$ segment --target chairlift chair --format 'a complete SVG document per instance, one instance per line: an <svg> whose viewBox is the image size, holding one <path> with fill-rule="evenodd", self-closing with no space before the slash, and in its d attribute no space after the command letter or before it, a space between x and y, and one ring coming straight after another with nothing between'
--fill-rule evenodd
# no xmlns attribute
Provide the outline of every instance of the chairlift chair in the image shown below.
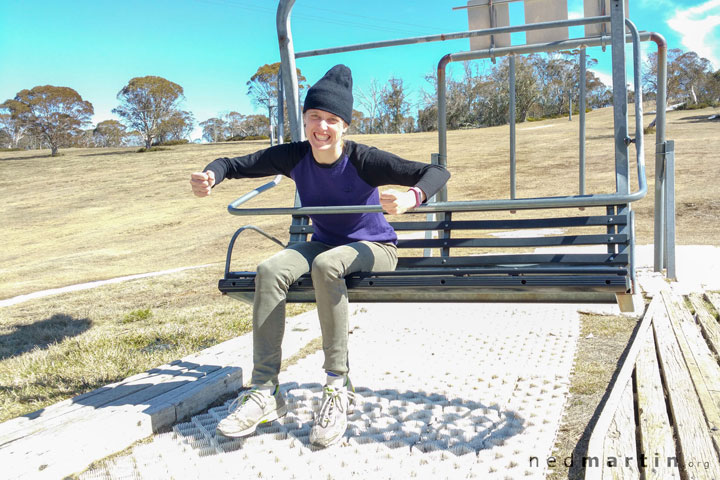
<svg viewBox="0 0 720 480"><path fill-rule="evenodd" d="M430 201L391 223L400 236L398 265L395 271L358 273L347 276L349 302L531 302L618 303L622 311L633 310L632 295L637 289L634 264L634 218L631 204L647 194L643 150L642 101L636 103L635 139L628 137L624 52L626 26L633 44L636 92L640 95L639 62L639 41L658 38L646 33L639 34L632 23L625 19L624 5L618 0L611 0L611 14L571 20L564 19L512 27L505 25L454 34L348 46L295 54L290 33L290 13L294 0L280 0L278 8L278 35L281 51L283 83L294 141L303 137L298 100L295 59L306 56L412 43L503 34L515 31L553 29L566 37L547 43L482 49L448 55L441 60L438 71L449 62L567 48L612 44L614 77L615 139L616 192L605 194L471 201L448 201L445 189ZM308 240L313 230L307 215L342 213L381 212L380 206L303 207L297 198L294 208L239 208L242 204L276 185L282 178L278 178L240 197L227 207L233 215L289 215L292 219L287 244L251 225L242 227L235 232L228 247L224 277L219 281L219 289L232 298L253 303L255 271L232 271L231 261L237 238L245 231L256 231L282 247ZM287 302L315 302L312 278L307 273L291 286L287 295ZM612 34L567 40L567 26L606 24L612 24ZM446 166L447 157L444 122L444 90L439 88L439 153L433 155L433 161ZM635 143L638 189L630 193L628 150L630 143ZM522 234L540 229L571 229L572 233L550 236ZM502 219L487 219L488 212L517 212L532 213L528 219L510 215ZM488 236L488 232L518 230L520 236L508 238ZM415 232L421 238L402 238L407 232ZM499 253L476 254L477 249L492 250ZM543 247L560 247L564 250L542 251ZM484 0L470 0L468 9ZM510 249L523 249L522 253L510 253ZM581 249L565 252L565 246ZM538 0L530 6L536 13ZM596 248L591 253L584 247Z"/></svg>

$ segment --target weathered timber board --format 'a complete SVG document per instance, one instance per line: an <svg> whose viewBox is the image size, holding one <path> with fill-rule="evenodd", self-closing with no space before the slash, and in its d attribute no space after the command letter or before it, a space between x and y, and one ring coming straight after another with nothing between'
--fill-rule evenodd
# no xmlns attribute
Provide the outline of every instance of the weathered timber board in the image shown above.
<svg viewBox="0 0 720 480"><path fill-rule="evenodd" d="M7 478L29 478L48 479L59 478L83 470L93 461L107 456L123 449L135 442L152 434L159 426L160 419L166 422L164 426L172 424L177 417L176 405L187 402L186 411L193 404L202 404L203 395L215 395L231 381L233 389L242 383L241 369L234 367L226 367L215 371L200 379L155 398L144 404L106 406L85 417L75 417L70 421L17 440L0 449L0 464L16 465L17 471L10 470Z"/></svg>
<svg viewBox="0 0 720 480"><path fill-rule="evenodd" d="M720 466L713 443L708 432L708 426L684 358L674 334L669 315L663 308L657 310L653 318L653 327L656 339L661 372L664 384L670 386L668 393L670 410L677 436L680 457L678 461L688 477L697 480L720 480Z"/></svg>
<svg viewBox="0 0 720 480"><path fill-rule="evenodd" d="M187 371L187 366L177 366L182 362L178 360L173 362L127 378L123 380L77 396L49 406L35 412L12 419L0 424L0 446L15 438L25 435L27 430L33 431L51 426L63 421L57 418L75 414L85 406L91 405L97 407L152 386L174 376L179 375Z"/></svg>
<svg viewBox="0 0 720 480"><path fill-rule="evenodd" d="M0 437L0 447L19 439L87 417L97 415L99 410L116 411L112 407L118 407L150 404L154 398L204 377L221 368L217 365L199 365L182 362L165 369L161 374L146 376L139 376L131 382L118 384L110 388L101 388L97 394L84 397L76 398L61 411L57 411L51 416L37 418L33 421L23 423L22 427Z"/></svg>
<svg viewBox="0 0 720 480"><path fill-rule="evenodd" d="M673 464L668 465L667 459L678 457L673 439L673 432L666 407L665 397L658 364L654 338L650 335L646 340L635 366L639 435L642 458L640 464L645 480L680 479L680 473L678 467Z"/></svg>
<svg viewBox="0 0 720 480"><path fill-rule="evenodd" d="M705 295L707 299L713 306L713 307L718 314L720 314L720 294L712 292L707 292Z"/></svg>
<svg viewBox="0 0 720 480"><path fill-rule="evenodd" d="M636 480L640 478L640 473L638 467L636 451L636 426L634 408L633 383L631 379L626 385L605 439L603 455L603 480Z"/></svg>
<svg viewBox="0 0 720 480"><path fill-rule="evenodd" d="M689 297L695 311L696 317L710 348L716 355L720 354L720 325L717 320L707 307L702 296L697 294L693 294Z"/></svg>
<svg viewBox="0 0 720 480"><path fill-rule="evenodd" d="M632 377L634 373L634 366L646 339L652 335L652 320L657 310L664 307L660 297L656 296L648 306L638 327L636 335L629 349L623 364L612 387L606 403L602 410L593 430L588 445L588 458L603 458L605 450L605 440L616 412L622 402L625 386L632 383ZM598 468L586 468L584 480L598 480L603 478L604 469ZM635 453L635 447L631 452Z"/></svg>
<svg viewBox="0 0 720 480"><path fill-rule="evenodd" d="M699 400L704 412L710 434L718 454L720 454L720 368L692 316L682 302L681 298L666 295L664 298L677 340L684 357Z"/></svg>

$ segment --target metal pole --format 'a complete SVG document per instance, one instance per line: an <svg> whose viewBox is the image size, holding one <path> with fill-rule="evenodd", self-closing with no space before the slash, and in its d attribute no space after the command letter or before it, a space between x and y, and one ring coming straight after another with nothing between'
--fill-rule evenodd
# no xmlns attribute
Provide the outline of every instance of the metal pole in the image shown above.
<svg viewBox="0 0 720 480"><path fill-rule="evenodd" d="M554 21L504 27L499 27L481 30L466 31L394 40L372 42L345 46L299 52L295 54L295 58L300 58L362 50L414 44L452 40L506 33L523 32L531 30L539 30L560 27L568 27L610 22L610 16L601 16L577 19ZM281 0L281 4L285 2L295 0ZM597 45L605 45L604 41Z"/></svg>
<svg viewBox="0 0 720 480"><path fill-rule="evenodd" d="M585 132L586 128L585 124L586 116L586 48L581 46L580 53L580 89L579 136L579 195L585 195L585 163L586 159L585 148Z"/></svg>
<svg viewBox="0 0 720 480"><path fill-rule="evenodd" d="M290 16L295 0L279 0L276 18L276 25L281 61L281 72L286 100L292 141L304 141L304 130L302 126L298 83L294 49L292 38ZM291 225L309 225L308 217L293 217ZM306 236L297 233L290 235L290 242L305 240ZM297 189L295 193L294 206L300 208L302 204Z"/></svg>
<svg viewBox="0 0 720 480"><path fill-rule="evenodd" d="M439 152L438 161L439 165L447 167L447 144L446 133L447 129L446 112L446 67L450 60L450 55L445 55L439 62L437 71L438 89L438 146ZM445 201L441 194L438 198L439 201Z"/></svg>
<svg viewBox="0 0 720 480"><path fill-rule="evenodd" d="M665 266L665 243L665 172L666 168L665 161L665 130L666 118L667 52L667 44L664 38L656 33L650 38L655 41L658 47L657 85L656 104L656 146L655 179L655 195L654 236L654 271L661 272Z"/></svg>
<svg viewBox="0 0 720 480"><path fill-rule="evenodd" d="M284 143L284 90L282 80L282 68L278 73L278 85L277 83L278 91L278 144Z"/></svg>
<svg viewBox="0 0 720 480"><path fill-rule="evenodd" d="M282 76L284 84L284 89L287 103L292 139L294 141L300 141L304 140L304 134L301 120L300 122L299 93L294 48L292 38L290 22L290 16L295 0L280 0L278 6L276 21L279 47L280 51Z"/></svg>
<svg viewBox="0 0 720 480"><path fill-rule="evenodd" d="M516 73L515 56L510 54L509 59L509 114L510 136L510 199L516 199L516 104L516 86L515 77Z"/></svg>
<svg viewBox="0 0 720 480"><path fill-rule="evenodd" d="M666 267L666 278L673 280L677 279L675 267L675 164L674 141L670 140L664 143L666 144L665 155L666 162L665 175L666 179L665 186L665 196L666 202L665 215L665 224L666 228L665 235L665 244L666 246L664 258Z"/></svg>
<svg viewBox="0 0 720 480"><path fill-rule="evenodd" d="M627 194L629 190L629 168L627 139L628 141L627 90L625 64L625 25L624 0L611 0L612 62L613 98L615 146L616 191L621 194Z"/></svg>

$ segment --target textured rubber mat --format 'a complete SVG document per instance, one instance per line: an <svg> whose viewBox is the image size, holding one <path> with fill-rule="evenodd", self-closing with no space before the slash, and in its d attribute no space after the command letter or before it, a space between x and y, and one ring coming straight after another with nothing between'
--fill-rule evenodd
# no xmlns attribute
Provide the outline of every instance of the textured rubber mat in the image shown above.
<svg viewBox="0 0 720 480"><path fill-rule="evenodd" d="M341 442L324 450L309 444L309 432L322 395L322 351L309 355L281 374L281 389L289 406L287 415L275 422L260 426L252 436L234 440L216 434L215 427L227 414L229 402L174 426L173 432L155 436L152 440L81 475L80 479L183 478L394 478L543 478L565 403L579 329L577 307L560 305L388 304L360 306L353 317L350 344L351 377L356 387L356 399L348 415L348 428Z"/></svg>

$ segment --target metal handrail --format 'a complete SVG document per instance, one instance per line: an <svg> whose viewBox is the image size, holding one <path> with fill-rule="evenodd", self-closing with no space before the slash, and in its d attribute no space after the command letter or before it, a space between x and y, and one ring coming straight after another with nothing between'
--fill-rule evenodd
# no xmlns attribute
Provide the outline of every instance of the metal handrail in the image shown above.
<svg viewBox="0 0 720 480"><path fill-rule="evenodd" d="M239 198L229 204L228 209L233 214L233 209L267 190L273 188L279 184L283 177L283 175L277 175L272 181L262 185L251 191L245 194Z"/></svg>
<svg viewBox="0 0 720 480"><path fill-rule="evenodd" d="M422 205L407 213L425 213L471 211L494 211L527 209L584 207L628 204L644 198L647 193L647 186L643 142L642 111L642 96L635 102L636 118L636 158L638 182L638 191L627 194L602 194L533 198L466 201L449 201ZM307 215L361 213L383 213L381 205L353 205L339 206L241 209L237 207L266 190L275 186L279 181L278 176L273 181L254 190L232 202L228 207L229 213L240 216L249 215ZM626 18L625 23L629 29L633 44L633 53L636 67L640 57L640 35L634 24ZM483 52L465 52L442 58L447 62L457 59L467 59L471 56L487 54ZM640 72L638 67L634 68L634 83L636 95L641 95ZM494 55L512 53L512 47L501 49L494 49ZM517 49L527 49L535 46L521 46ZM644 33L644 37L649 40L652 34ZM579 39L587 43L592 39ZM634 141L628 138L625 143Z"/></svg>

